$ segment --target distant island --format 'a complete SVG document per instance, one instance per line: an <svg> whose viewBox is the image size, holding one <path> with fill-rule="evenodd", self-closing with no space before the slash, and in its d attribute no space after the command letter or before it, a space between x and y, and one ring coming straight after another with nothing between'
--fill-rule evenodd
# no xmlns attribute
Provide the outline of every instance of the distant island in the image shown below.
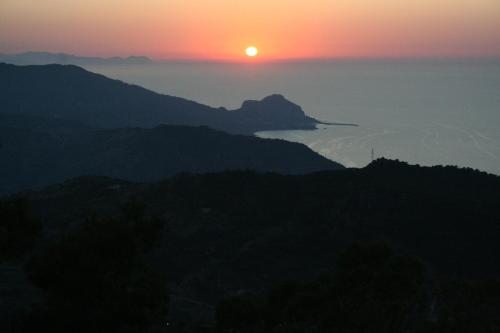
<svg viewBox="0 0 500 333"><path fill-rule="evenodd" d="M151 59L145 56L113 57L106 58L98 57L88 57L62 53L38 52L24 52L26 53L12 54L0 54L0 62L18 65L39 65L56 64L69 65L67 64L76 65L100 65L143 64L149 64L154 62Z"/></svg>

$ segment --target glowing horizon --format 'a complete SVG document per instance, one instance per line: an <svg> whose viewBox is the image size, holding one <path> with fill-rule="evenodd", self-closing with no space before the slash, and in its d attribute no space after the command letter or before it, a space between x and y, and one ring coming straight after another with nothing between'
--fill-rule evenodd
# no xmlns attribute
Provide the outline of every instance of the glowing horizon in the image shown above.
<svg viewBox="0 0 500 333"><path fill-rule="evenodd" d="M500 2L496 0L382 0L376 3L368 0L317 0L313 3L305 3L301 0L276 0L272 2L261 0L235 2L227 0L198 1L194 0L171 0L167 2L155 0L107 0L105 4L99 0L46 0L41 3L28 0L3 0L0 4L0 53L16 53L28 51L62 52L86 56L111 56L144 55L156 59L213 60L244 61L247 56L241 51L253 44L259 49L259 56L251 61L291 60L297 59L473 57L500 57Z"/></svg>

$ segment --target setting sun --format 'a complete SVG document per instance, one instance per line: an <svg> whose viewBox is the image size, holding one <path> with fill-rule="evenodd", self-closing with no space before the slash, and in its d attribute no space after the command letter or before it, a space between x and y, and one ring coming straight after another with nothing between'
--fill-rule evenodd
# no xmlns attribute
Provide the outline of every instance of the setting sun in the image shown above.
<svg viewBox="0 0 500 333"><path fill-rule="evenodd" d="M258 49L256 47L252 46L251 46L247 48L246 48L245 52L247 56L251 57L255 57L258 53Z"/></svg>

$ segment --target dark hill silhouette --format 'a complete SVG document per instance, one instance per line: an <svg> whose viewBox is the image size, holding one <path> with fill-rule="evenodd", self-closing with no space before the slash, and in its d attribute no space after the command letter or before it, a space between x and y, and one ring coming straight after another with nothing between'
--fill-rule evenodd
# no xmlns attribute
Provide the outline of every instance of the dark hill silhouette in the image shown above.
<svg viewBox="0 0 500 333"><path fill-rule="evenodd" d="M256 131L282 129L313 129L320 122L304 114L300 107L288 101L284 97L277 95L270 96L261 101L246 101L240 110L228 111L223 108L214 108L181 98L158 94L135 85L128 84L89 72L79 67L70 65L20 66L0 64L0 105L3 112L8 113L33 115L77 121L92 127L103 128L142 127L150 128L163 124L206 126L232 133L252 134Z"/></svg>
<svg viewBox="0 0 500 333"><path fill-rule="evenodd" d="M418 256L428 264L435 278L498 278L500 274L499 256L500 250L498 222L500 218L498 199L500 195L500 177L479 172L451 167L417 167L394 161L380 160L363 169L349 169L298 176L287 176L246 172L228 172L217 174L191 175L184 174L154 184L137 184L100 177L82 177L41 191L24 194L32 209L32 214L44 223L44 234L54 237L85 221L88 215L119 216L123 205L131 200L144 204L146 215L167 217L168 225L150 259L158 269L168 276L173 300L190 300L194 317L202 314L193 304L212 304L230 294L265 290L278 282L290 280L308 281L334 269L337 255L354 241L382 240L393 246L399 253ZM178 313L180 306L173 304L171 310Z"/></svg>
<svg viewBox="0 0 500 333"><path fill-rule="evenodd" d="M430 261L438 272L460 276L500 276L499 256L489 255L500 252L498 221L499 217L500 177L469 169L459 169L455 167L423 167L381 159L362 169L348 169L332 172L328 171L299 176L288 176L247 172L231 172L201 175L180 175L164 181L147 185L130 183L112 179L91 177L78 178L42 191L29 194L37 214L63 228L67 218L80 219L85 212L107 212L113 204L133 197L145 204L151 214L174 216L172 232L182 234L184 229L195 228L182 248L189 245L195 251L205 251L213 241L220 241L216 256L233 256L232 266L240 261L242 271L250 263L267 270L269 274L290 274L294 270L304 273L311 268L307 265L299 265L294 260L312 260L319 265L329 265L328 256L336 249L354 239L382 238L396 243L397 247ZM233 245L241 249L239 255L223 247ZM196 261L185 260L186 265ZM261 275L252 273L253 279Z"/></svg>
<svg viewBox="0 0 500 333"><path fill-rule="evenodd" d="M20 114L0 113L0 128L23 129L30 129L28 130L57 134L77 134L82 131L90 130L91 128L79 122L58 118L51 118Z"/></svg>
<svg viewBox="0 0 500 333"><path fill-rule="evenodd" d="M239 110L233 112L245 122L259 121L265 129L286 129L293 128L302 123L308 123L313 124L317 122L315 119L307 116L299 105L290 102L281 95L275 94L258 101L249 100L244 102Z"/></svg>
<svg viewBox="0 0 500 333"><path fill-rule="evenodd" d="M250 136L232 135L205 127L173 126L162 125L152 129L134 128L103 130L91 130L77 123L59 120L0 114L0 162L2 169L0 176L0 193L10 192L38 187L62 181L71 177L86 175L108 176L137 181L155 181L182 172L193 172L198 173L242 169L250 169L258 171L268 171L289 174L299 174L322 170L343 168L340 164L331 161L317 154L302 144L291 143L280 140L268 140Z"/></svg>

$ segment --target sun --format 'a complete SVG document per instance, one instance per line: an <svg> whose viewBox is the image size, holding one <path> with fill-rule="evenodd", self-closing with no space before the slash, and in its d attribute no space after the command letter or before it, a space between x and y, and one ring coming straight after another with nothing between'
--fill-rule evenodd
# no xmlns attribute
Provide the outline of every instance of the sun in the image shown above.
<svg viewBox="0 0 500 333"><path fill-rule="evenodd" d="M259 52L257 48L253 46L251 46L246 48L245 52L248 57L255 57L258 53Z"/></svg>

